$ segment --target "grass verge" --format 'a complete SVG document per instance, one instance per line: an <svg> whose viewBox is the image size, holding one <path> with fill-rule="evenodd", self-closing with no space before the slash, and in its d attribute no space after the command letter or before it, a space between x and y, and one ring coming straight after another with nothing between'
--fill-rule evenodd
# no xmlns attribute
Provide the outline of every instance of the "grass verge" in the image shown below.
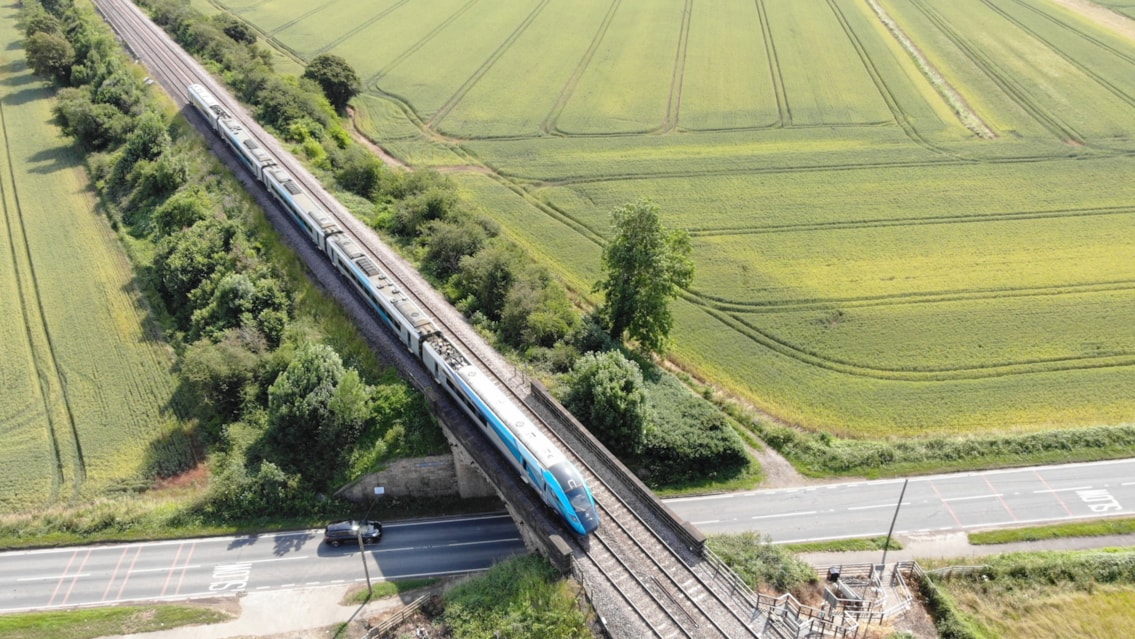
<svg viewBox="0 0 1135 639"><path fill-rule="evenodd" d="M373 600L397 595L407 592L432 586L441 580L437 578L422 578L380 582L373 584L369 591L365 588L349 595L346 599L347 604L361 604Z"/></svg>
<svg viewBox="0 0 1135 639"><path fill-rule="evenodd" d="M1073 537L1091 537L1113 535L1121 535L1135 533L1135 518L1119 518L1113 519L1087 521L1021 528L969 533L969 542L974 545L993 545L1020 542Z"/></svg>
<svg viewBox="0 0 1135 639"><path fill-rule="evenodd" d="M904 547L897 539L891 538L889 545L885 536L877 537L845 539L792 544L786 544L782 546L791 553L833 552L863 551L880 550L899 550Z"/></svg>
<svg viewBox="0 0 1135 639"><path fill-rule="evenodd" d="M154 606L128 606L49 612L22 613L0 616L0 639L39 639L43 637L51 637L55 639L80 639L155 631L190 625L219 623L231 619L231 614L203 606L175 605Z"/></svg>

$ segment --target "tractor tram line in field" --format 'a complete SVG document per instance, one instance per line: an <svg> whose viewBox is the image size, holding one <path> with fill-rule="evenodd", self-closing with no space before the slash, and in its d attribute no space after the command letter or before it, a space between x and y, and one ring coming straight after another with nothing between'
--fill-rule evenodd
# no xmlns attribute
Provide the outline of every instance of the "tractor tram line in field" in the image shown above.
<svg viewBox="0 0 1135 639"><path fill-rule="evenodd" d="M557 122L574 94L585 73L603 41L610 26L623 0L612 0L611 5L600 24L588 47L562 88L557 99L539 127L539 134L567 135L557 127Z"/></svg>
<svg viewBox="0 0 1135 639"><path fill-rule="evenodd" d="M78 431L68 397L67 382L59 363L43 303L27 234L3 105L0 103L0 136L4 141L4 150L8 170L7 180L0 179L0 191L4 191L0 207L4 212L12 263L29 351L35 367L39 399L47 426L53 462L50 498L53 502L64 494L69 481L71 496L77 495L86 479L86 467ZM21 269L21 263L26 264L26 269Z"/></svg>
<svg viewBox="0 0 1135 639"><path fill-rule="evenodd" d="M665 118L660 128L660 133L669 133L677 129L680 115L682 92L684 81L690 31L690 26L693 10L693 0L686 0L678 40Z"/></svg>
<svg viewBox="0 0 1135 639"><path fill-rule="evenodd" d="M362 87L388 94L379 87L377 83L395 67L410 57L433 40L455 21L477 4L480 0L469 0L467 3L458 8L449 16L440 22L431 30L412 45L408 47L375 73L361 82ZM409 101L399 98L404 104L409 105ZM415 112L415 116L420 120L421 116Z"/></svg>
<svg viewBox="0 0 1135 639"><path fill-rule="evenodd" d="M609 484L621 481L613 472L600 473L592 469L603 465L578 451L582 448L565 446L603 512L600 528L586 538L573 538L573 572L582 579L600 615L608 615L615 636L698 637L760 637L752 625L761 619L748 601L717 592L727 587L691 567L697 557L685 558L669 544ZM527 382L498 355L473 336L469 325L399 258L373 238L373 232L334 202L288 154L277 151L277 159L324 204L342 227L367 249L407 295L428 312L470 359L480 360L481 368L498 376L493 384L514 396L516 403L548 437L565 442L525 401ZM181 57L185 56L132 7L121 0L100 0L99 5L121 33L128 23L133 38L145 39L145 58L166 68L151 68L151 72L168 76L175 87L198 82L213 86L212 80ZM223 105L238 114L223 93L215 90ZM274 141L263 146L276 149ZM179 94L173 99L184 102Z"/></svg>
<svg viewBox="0 0 1135 639"><path fill-rule="evenodd" d="M475 85L491 70L494 65L524 33L527 29L539 16L551 0L541 0L515 29L496 48L474 72L465 81L435 112L426 123L427 127L433 130L437 130L442 121L453 111Z"/></svg>
<svg viewBox="0 0 1135 639"><path fill-rule="evenodd" d="M984 72L988 78L1014 102L1042 126L1047 129L1059 140L1088 147L1085 137L1057 115L1048 112L1039 105L1028 95L1027 90L1008 74L999 69L995 62L985 54L976 46L965 39L949 22L945 17L921 0L911 0L911 6L915 8L965 55L973 64Z"/></svg>
<svg viewBox="0 0 1135 639"><path fill-rule="evenodd" d="M399 1L368 18L327 43L316 49L316 55L326 53L348 40L355 35L363 31L412 0L397 0Z"/></svg>

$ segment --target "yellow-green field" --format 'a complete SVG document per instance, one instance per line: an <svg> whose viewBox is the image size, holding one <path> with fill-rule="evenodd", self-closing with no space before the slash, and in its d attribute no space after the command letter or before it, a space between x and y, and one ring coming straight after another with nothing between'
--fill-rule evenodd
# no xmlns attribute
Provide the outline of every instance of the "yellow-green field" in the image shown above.
<svg viewBox="0 0 1135 639"><path fill-rule="evenodd" d="M15 22L17 7L11 2L0 7L0 41L8 43L0 53L0 316L0 477L0 512L29 509L138 483L150 466L169 456L189 453L169 407L174 393L172 357L142 305L131 267L105 218L98 216L79 155L51 121L52 91L26 68Z"/></svg>
<svg viewBox="0 0 1135 639"><path fill-rule="evenodd" d="M842 434L870 436L964 433L1135 422L1135 132L1135 36L1119 2L1107 21L1052 0L514 0L384 0L360 4L336 0L227 0L219 3L305 57L330 51L346 57L364 79L360 124L393 153L416 166L450 167L461 189L512 236L588 296L613 207L644 195L660 203L667 224L690 229L695 241L696 281L677 306L672 355L679 363L785 420Z"/></svg>

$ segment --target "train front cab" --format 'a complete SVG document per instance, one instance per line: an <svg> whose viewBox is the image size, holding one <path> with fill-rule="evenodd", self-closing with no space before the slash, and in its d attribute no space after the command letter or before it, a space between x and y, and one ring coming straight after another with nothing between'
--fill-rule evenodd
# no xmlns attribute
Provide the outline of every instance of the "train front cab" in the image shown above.
<svg viewBox="0 0 1135 639"><path fill-rule="evenodd" d="M576 469L569 463L564 462L554 465L548 470L562 490L567 501L570 512L566 513L569 525L578 533L584 535L589 534L598 528L599 522L593 498L588 488Z"/></svg>

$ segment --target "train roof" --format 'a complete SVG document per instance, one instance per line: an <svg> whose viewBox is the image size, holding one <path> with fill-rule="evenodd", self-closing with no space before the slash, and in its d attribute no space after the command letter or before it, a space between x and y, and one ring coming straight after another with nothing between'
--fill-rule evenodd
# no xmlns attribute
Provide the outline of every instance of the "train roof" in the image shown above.
<svg viewBox="0 0 1135 639"><path fill-rule="evenodd" d="M520 442L532 453L545 469L566 460L563 454L528 418L514 403L513 398L499 388L494 381L470 364L455 371L487 406L491 406L498 419L508 427L516 438Z"/></svg>
<svg viewBox="0 0 1135 639"><path fill-rule="evenodd" d="M338 226L334 219L311 195L298 184L288 172L281 168L277 167L264 170L267 176L287 192L293 202L309 217L311 221L325 231L337 230Z"/></svg>

